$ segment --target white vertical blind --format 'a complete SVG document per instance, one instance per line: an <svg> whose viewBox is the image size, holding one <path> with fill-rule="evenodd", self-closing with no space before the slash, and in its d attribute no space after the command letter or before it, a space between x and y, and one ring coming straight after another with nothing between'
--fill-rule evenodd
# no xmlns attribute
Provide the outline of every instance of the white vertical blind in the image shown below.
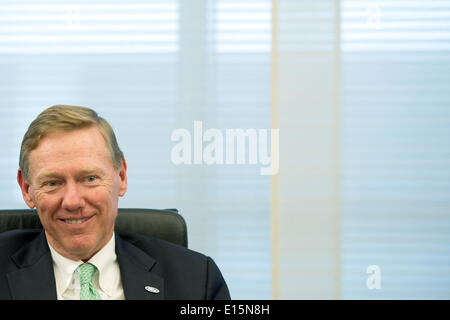
<svg viewBox="0 0 450 320"><path fill-rule="evenodd" d="M63 2L54 0L40 1L21 0L0 2L0 133L2 144L0 159L3 165L0 180L0 200L3 208L25 208L16 179L20 143L28 125L44 108L56 104L84 105L94 108L112 124L128 163L129 188L125 197L120 200L120 207L178 208L188 222L189 247L212 256L220 267L229 285L232 297L246 299L270 298L269 177L259 175L259 165L174 165L171 160L171 149L176 143L170 140L173 130L185 128L193 134L194 120L202 121L204 129L216 128L224 133L226 129L243 128L267 129L269 125L270 15L270 1L208 1L204 0L124 1L105 0ZM236 44L229 38L243 27L250 39L257 34L250 47L246 45L248 37ZM232 18L236 14L243 15L238 19Z"/></svg>
<svg viewBox="0 0 450 320"><path fill-rule="evenodd" d="M334 0L318 1L280 0L278 8L278 27L279 31L277 71L278 87L278 100L280 140L280 164L278 202L279 230L278 264L279 292L276 296L281 299L337 299L339 292L339 192L339 150L338 146L339 94L339 67L336 23L338 18L338 8Z"/></svg>
<svg viewBox="0 0 450 320"><path fill-rule="evenodd" d="M446 70L450 69L450 1L428 1L342 1L342 181L343 203L342 242L342 298L385 299L450 299L450 75ZM369 265L378 265L381 272L381 289L367 289L366 282L368 276L366 270Z"/></svg>

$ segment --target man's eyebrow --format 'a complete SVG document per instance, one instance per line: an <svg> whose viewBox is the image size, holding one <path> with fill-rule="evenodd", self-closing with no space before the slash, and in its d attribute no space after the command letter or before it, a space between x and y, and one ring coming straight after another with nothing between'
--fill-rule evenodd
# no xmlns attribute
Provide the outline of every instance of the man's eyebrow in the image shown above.
<svg viewBox="0 0 450 320"><path fill-rule="evenodd" d="M55 172L44 172L46 173L39 174L37 177L37 181L39 181L39 182L48 178L61 178L61 175Z"/></svg>
<svg viewBox="0 0 450 320"><path fill-rule="evenodd" d="M88 175L93 174L104 174L104 172L101 168L95 167L91 167L93 168L89 168L81 169L78 174L80 176ZM37 181L40 182L46 179L51 178L62 178L64 177L60 174L55 172L44 172L46 173L39 174L37 177Z"/></svg>
<svg viewBox="0 0 450 320"><path fill-rule="evenodd" d="M104 172L101 168L95 167L91 167L93 168L89 168L81 169L79 173L81 175L97 174L104 174Z"/></svg>

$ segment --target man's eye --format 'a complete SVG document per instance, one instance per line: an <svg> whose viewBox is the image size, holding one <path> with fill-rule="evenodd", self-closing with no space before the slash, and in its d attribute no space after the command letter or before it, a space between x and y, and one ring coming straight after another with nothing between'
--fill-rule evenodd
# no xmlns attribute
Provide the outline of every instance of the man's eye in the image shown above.
<svg viewBox="0 0 450 320"><path fill-rule="evenodd" d="M90 182L94 182L96 179L96 177L94 176L89 176L88 178L87 176L87 181Z"/></svg>
<svg viewBox="0 0 450 320"><path fill-rule="evenodd" d="M48 181L42 184L44 185L41 186L49 188L53 188L58 186L58 182L56 181Z"/></svg>

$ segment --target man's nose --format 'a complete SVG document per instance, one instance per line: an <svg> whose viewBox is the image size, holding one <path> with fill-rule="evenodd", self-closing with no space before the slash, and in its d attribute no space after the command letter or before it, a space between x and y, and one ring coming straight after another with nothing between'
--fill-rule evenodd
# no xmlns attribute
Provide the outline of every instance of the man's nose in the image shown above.
<svg viewBox="0 0 450 320"><path fill-rule="evenodd" d="M84 207L85 202L82 195L80 188L80 186L75 183L71 182L68 182L65 187L65 190L62 203L62 208L67 210L70 211L74 211L78 210L83 207Z"/></svg>

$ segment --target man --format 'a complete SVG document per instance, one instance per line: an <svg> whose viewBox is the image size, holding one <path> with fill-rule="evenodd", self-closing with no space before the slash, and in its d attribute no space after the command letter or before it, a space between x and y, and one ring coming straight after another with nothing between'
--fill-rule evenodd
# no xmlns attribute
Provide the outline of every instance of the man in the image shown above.
<svg viewBox="0 0 450 320"><path fill-rule="evenodd" d="M130 233L114 231L114 223L118 213L118 198L124 196L127 189L127 165L110 125L93 110L82 107L57 105L44 110L30 125L22 141L17 179L25 202L31 208L36 208L44 231L15 230L0 234L0 299L112 299L230 299L228 288L219 270L211 258L165 241Z"/></svg>

